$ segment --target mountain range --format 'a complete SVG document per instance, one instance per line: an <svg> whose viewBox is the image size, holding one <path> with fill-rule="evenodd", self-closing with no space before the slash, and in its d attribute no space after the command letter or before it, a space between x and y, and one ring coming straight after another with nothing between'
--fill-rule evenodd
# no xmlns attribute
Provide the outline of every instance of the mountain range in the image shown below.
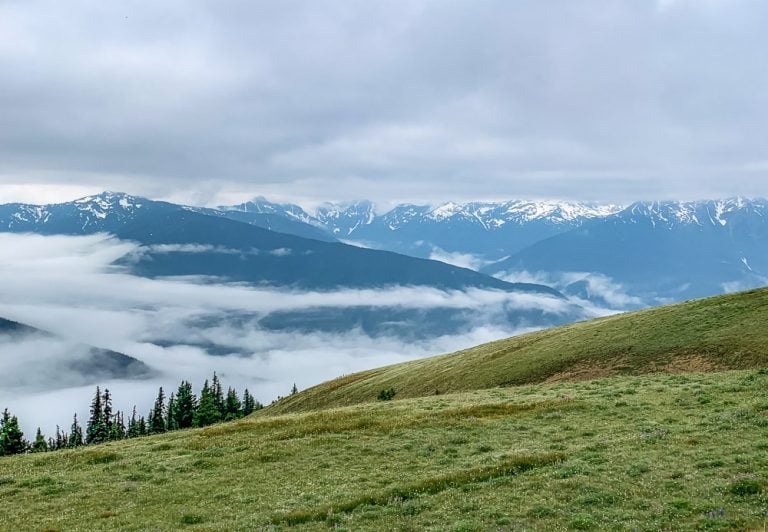
<svg viewBox="0 0 768 532"><path fill-rule="evenodd" d="M441 289L479 288L544 293L557 296L557 292L547 287L533 284L509 283L471 270L385 251L368 249L336 242L330 237L318 239L296 235L303 227L291 233L277 232L256 224L268 220L260 216L237 221L230 217L233 211L194 208L108 192L67 203L43 206L16 204L0 205L0 231L52 235L80 235L107 233L142 244L144 249L141 255L132 259L130 265L134 272L149 277L189 275L216 277L231 281L319 290L341 288L377 288L395 285L435 287Z"/></svg>
<svg viewBox="0 0 768 532"><path fill-rule="evenodd" d="M268 211L292 220L324 229L327 233L345 241L422 257L431 257L475 268L482 272L509 280L540 279L565 293L589 299L602 305L625 308L705 296L765 285L768 276L768 200L736 198L722 200L635 202L626 207L620 205L550 201L526 201L447 203L434 207L404 204L378 215L372 202L362 201L345 204L327 204L310 213L295 205L271 203L260 197L248 204L252 210ZM609 299L600 287L606 283L625 297Z"/></svg>
<svg viewBox="0 0 768 532"><path fill-rule="evenodd" d="M587 221L619 212L622 208L611 204L601 205L588 203L545 201L528 201L445 203L435 207L425 205L401 204L382 214L377 214L375 205L369 201L321 205L311 214L297 205L272 203L262 197L240 205L219 207L229 217L240 216L242 212L255 212L280 216L286 219L323 229L328 235L360 245L402 253L424 258L434 258L446 253L471 254L484 261L498 260L543 239L579 227Z"/></svg>
<svg viewBox="0 0 768 532"><path fill-rule="evenodd" d="M279 213L246 205L223 209L206 209L150 200L119 193L107 192L66 203L42 206L14 204L0 206L0 232L33 233L48 235L83 235L106 233L140 245L140 252L121 259L118 263L135 275L151 278L170 277L190 277L292 290L328 291L342 289L378 289L394 287L422 287L447 291L490 290L559 300L557 311L533 308L504 308L498 318L501 326L528 327L549 326L585 317L579 306L568 304L561 293L547 286L533 283L512 283L472 270L436 261L342 243L321 229L302 221L300 213L288 214L289 207ZM401 337L429 337L466 331L476 320L470 309L449 306L424 310L398 305L381 306L373 299L368 305L341 308L324 306L245 317L249 324L270 330L307 332L318 331L335 333L359 329L370 335L395 335Z"/></svg>
<svg viewBox="0 0 768 532"><path fill-rule="evenodd" d="M687 202L638 202L613 215L585 223L580 227L538 242L501 261L483 268L486 273L503 276L522 271L559 273L568 272L597 272L614 280L639 296L661 300L681 300L761 286L768 282L768 200L735 198L734 199Z"/></svg>
<svg viewBox="0 0 768 532"><path fill-rule="evenodd" d="M214 208L189 207L109 192L71 202L44 206L13 204L0 206L0 231L29 232L44 234L89 234L103 231L141 243L148 250L130 266L145 276L192 275L212 276L242 282L320 290L342 287L365 288L399 285L429 286L441 289L485 288L512 291L528 291L556 296L563 292L610 306L626 308L633 305L610 303L593 280L604 279L636 306L703 296L764 285L768 274L768 200L739 198L699 201L636 202L626 207L608 204L551 201L451 202L434 207L404 204L379 214L371 201L322 205L311 212L297 205L271 202L262 197L241 204ZM543 279L547 282L507 283L501 280ZM457 268L430 258L465 266Z"/></svg>

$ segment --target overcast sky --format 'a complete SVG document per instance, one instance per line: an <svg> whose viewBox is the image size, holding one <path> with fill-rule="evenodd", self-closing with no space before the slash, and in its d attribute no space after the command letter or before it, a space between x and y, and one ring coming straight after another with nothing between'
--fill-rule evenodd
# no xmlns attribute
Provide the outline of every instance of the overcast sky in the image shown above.
<svg viewBox="0 0 768 532"><path fill-rule="evenodd" d="M108 189L200 204L236 201L259 194L306 203L366 197L380 202L549 197L616 201L768 194L768 3L764 0L279 0L48 1L0 0L0 200L54 201Z"/></svg>

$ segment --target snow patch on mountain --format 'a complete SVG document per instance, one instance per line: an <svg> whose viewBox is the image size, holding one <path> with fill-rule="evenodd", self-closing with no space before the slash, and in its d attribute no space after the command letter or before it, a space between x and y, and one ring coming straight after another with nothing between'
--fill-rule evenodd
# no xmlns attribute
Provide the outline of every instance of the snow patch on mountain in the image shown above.
<svg viewBox="0 0 768 532"><path fill-rule="evenodd" d="M703 227L708 226L723 228L729 225L735 217L744 214L752 214L763 218L768 212L768 201L761 199L748 199L741 197L736 197L722 200L647 202L637 202L633 204L624 211L616 215L616 220L632 223L649 223L654 227L659 226L671 229L675 227L687 225Z"/></svg>

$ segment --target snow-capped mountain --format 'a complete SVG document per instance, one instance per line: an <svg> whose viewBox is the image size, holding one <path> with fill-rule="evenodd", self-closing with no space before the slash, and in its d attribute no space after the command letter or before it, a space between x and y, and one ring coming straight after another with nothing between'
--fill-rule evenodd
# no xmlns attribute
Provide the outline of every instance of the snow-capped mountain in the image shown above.
<svg viewBox="0 0 768 532"><path fill-rule="evenodd" d="M517 201L504 202L471 202L467 203L447 202L433 208L426 205L402 204L380 215L375 214L375 205L369 201L361 201L348 204L327 204L319 209L313 219L306 219L310 223L320 223L336 234L341 233L350 238L357 232L365 232L365 227L382 221L390 231L396 231L407 225L414 223L465 223L478 226L487 231L501 230L505 225L512 224L522 225L541 221L554 225L568 225L579 224L588 219L608 216L620 211L622 207L610 204L601 205L582 203L550 201Z"/></svg>
<svg viewBox="0 0 768 532"><path fill-rule="evenodd" d="M339 287L371 288L401 284L456 289L470 287L540 292L559 297L556 292L544 286L510 284L482 274L448 265L383 251L371 250L267 229L256 224L251 216L245 220L230 219L230 215L239 213L270 216L285 223L286 218L265 202L248 204L240 209L206 209L150 200L119 193L107 192L66 203L40 206L20 204L0 205L0 231L46 234L80 235L106 233L145 245L143 253L128 265L138 274L148 276L203 275L250 283L323 290ZM291 223L316 233L322 230L294 219Z"/></svg>
<svg viewBox="0 0 768 532"><path fill-rule="evenodd" d="M332 235L318 224L316 220L297 205L272 203L261 197L258 197L251 201L236 205L213 208L185 207L189 210L207 215L223 217L278 232L318 240L332 242L337 241Z"/></svg>
<svg viewBox="0 0 768 532"><path fill-rule="evenodd" d="M644 223L671 229L688 225L702 227L712 226L716 228L728 226L729 222L737 222L745 216L752 216L768 219L768 201L760 199L752 200L740 197L721 200L717 200L682 202L675 201L661 202L637 202L631 205L614 219L616 223Z"/></svg>
<svg viewBox="0 0 768 532"><path fill-rule="evenodd" d="M568 303L560 293L546 286L528 283L511 283L477 272L447 264L380 250L365 249L336 241L321 228L304 223L279 212L291 211L290 206L280 209L254 202L232 209L210 209L190 207L114 193L106 193L62 204L37 206L16 204L0 206L0 232L82 235L106 232L141 246L138 252L119 260L118 264L134 275L150 278L175 277L214 279L276 289L327 291L343 288L373 290L396 286L419 287L450 291L473 289L523 293L546 300L545 308L506 308L497 318L506 326L547 326L583 318L587 314L579 305ZM403 309L397 305L381 306L372 301L370 308L357 305L314 308L302 311L287 311L253 316L255 326L273 330L344 332L362 327L370 334L437 336L467 330L477 317L465 308ZM269 230L256 224L267 219L297 232L310 230L332 241ZM557 310L547 310L550 301L558 301Z"/></svg>
<svg viewBox="0 0 768 532"><path fill-rule="evenodd" d="M370 247L398 252L426 258L459 254L476 256L481 260L496 260L519 250L535 242L580 226L586 221L615 214L622 207L610 204L595 204L559 201L527 201L446 203L433 207L425 205L401 204L386 212L377 213L375 205L369 201L322 205L312 214L295 205L271 203L261 197L253 201L242 205L220 208L227 213L253 211L293 218L323 229L337 238Z"/></svg>
<svg viewBox="0 0 768 532"><path fill-rule="evenodd" d="M427 206L401 205L384 214L373 219L363 220L347 238L371 245L418 256L438 258L449 261L452 255L473 256L482 261L498 260L542 239L573 229L592 219L608 216L622 210L619 206L551 201L517 201L503 202L476 202L464 203L448 202L433 208Z"/></svg>
<svg viewBox="0 0 768 532"><path fill-rule="evenodd" d="M315 224L317 220L311 216L299 206L294 204L282 204L269 202L266 198L259 196L250 201L236 205L219 207L218 210L229 212L233 212L268 215L277 215L300 222L307 224Z"/></svg>
<svg viewBox="0 0 768 532"><path fill-rule="evenodd" d="M319 207L316 211L314 216L316 223L324 227L333 234L341 238L351 238L357 230L373 223L376 218L375 209L375 205L371 201L364 200L349 203L337 204L327 203Z"/></svg>
<svg viewBox="0 0 768 532"><path fill-rule="evenodd" d="M132 218L149 203L157 203L121 193L106 192L99 195L86 197L72 202L48 205L10 204L0 205L0 230L15 232L34 232L44 234L87 234L99 232L109 232Z"/></svg>
<svg viewBox="0 0 768 532"><path fill-rule="evenodd" d="M519 200L500 203L486 202L457 203L451 202L443 204L425 213L423 218L438 221L462 219L479 224L489 231L497 230L508 224L523 224L539 221L545 221L554 225L565 225L582 222L589 219L611 215L621 210L621 207L609 204L603 205L570 202L548 201L526 201Z"/></svg>
<svg viewBox="0 0 768 532"><path fill-rule="evenodd" d="M768 201L761 199L732 198L724 200L681 202L636 202L621 212L585 224L581 227L536 243L502 261L484 268L484 272L504 277L517 272L546 272L550 275L571 272L587 272L605 275L635 294L673 300L705 296L732 290L765 285L768 281Z"/></svg>
<svg viewBox="0 0 768 532"><path fill-rule="evenodd" d="M0 231L31 232L46 234L87 234L107 232L150 244L205 239L205 244L231 249L252 248L255 242L270 249L303 249L307 257L292 256L292 269L286 268L287 258L268 260L269 264L250 264L255 258L224 265L224 257L209 257L189 271L196 262L189 257L164 264L168 256L155 257L145 273L151 275L164 268L163 275L206 273L216 261L222 272L245 281L290 284L297 278L308 287L340 286L354 277L356 285L407 282L450 286L446 272L436 272L431 280L423 263L404 264L400 274L378 266L378 259L353 248L319 248L310 242L343 242L481 269L482 273L503 277L521 272L537 274L521 278L554 280L565 273L568 284L553 283L560 289L592 294L600 283L591 277L589 290L584 290L576 271L609 279L645 301L682 299L765 284L768 280L768 200L739 198L686 202L636 202L623 209L615 205L549 201L445 203L436 207L403 203L380 215L369 200L345 204L326 204L311 213L294 204L272 203L262 197L239 205L212 209L182 206L110 192L63 204L38 206L18 204L0 205ZM368 270L361 277L348 271L352 262ZM487 279L479 278L460 282L487 286ZM242 225L271 230L265 233L243 229ZM288 237L301 237L296 243Z"/></svg>
<svg viewBox="0 0 768 532"><path fill-rule="evenodd" d="M105 192L98 195L90 196L66 203L46 205L10 204L0 205L0 231L21 232L33 232L43 234L91 234L101 232L114 233L148 209L154 212L182 209L207 215L228 218L273 231L324 241L336 241L329 233L315 224L311 225L302 220L315 221L298 206L273 204L259 199L241 205L219 209L181 206L133 196L123 193Z"/></svg>

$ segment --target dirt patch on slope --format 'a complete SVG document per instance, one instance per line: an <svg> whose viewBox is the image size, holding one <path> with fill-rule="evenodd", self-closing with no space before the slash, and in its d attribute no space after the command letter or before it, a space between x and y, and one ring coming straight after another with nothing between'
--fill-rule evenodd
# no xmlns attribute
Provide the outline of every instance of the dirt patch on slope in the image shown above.
<svg viewBox="0 0 768 532"><path fill-rule="evenodd" d="M600 363L593 361L579 363L565 371L555 373L548 377L545 382L550 383L569 381L585 381L603 378L621 374L667 373L671 374L700 373L715 371L719 369L718 365L708 357L694 354L695 355L679 356L667 361L642 364L636 361L633 365L630 360L625 357Z"/></svg>
<svg viewBox="0 0 768 532"><path fill-rule="evenodd" d="M718 369L717 365L712 360L700 355L688 355L690 356L678 357L665 364L657 365L652 369L655 371L675 374L686 373L697 373L714 371Z"/></svg>
<svg viewBox="0 0 768 532"><path fill-rule="evenodd" d="M577 364L565 371L554 373L547 378L544 382L553 383L567 381L585 381L598 379L612 376L620 373L627 368L627 358L621 358L599 363L592 361L584 362Z"/></svg>

